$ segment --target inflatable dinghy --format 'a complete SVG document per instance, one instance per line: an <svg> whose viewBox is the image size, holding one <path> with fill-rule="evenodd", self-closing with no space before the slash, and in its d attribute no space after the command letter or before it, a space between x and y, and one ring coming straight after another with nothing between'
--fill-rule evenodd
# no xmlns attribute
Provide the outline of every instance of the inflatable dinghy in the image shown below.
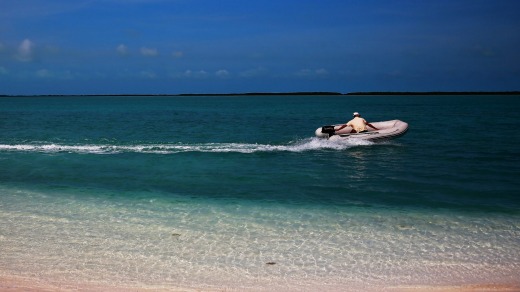
<svg viewBox="0 0 520 292"><path fill-rule="evenodd" d="M374 122L369 123L379 130L375 130L367 126L368 131L360 133L351 133L352 127L348 126L338 131L334 130L341 126L342 124L337 125L325 126L318 128L315 132L316 136L322 138L326 138L330 140L335 140L356 139L374 141L387 140L396 138L405 134L408 129L408 123L398 120L392 120L388 121Z"/></svg>

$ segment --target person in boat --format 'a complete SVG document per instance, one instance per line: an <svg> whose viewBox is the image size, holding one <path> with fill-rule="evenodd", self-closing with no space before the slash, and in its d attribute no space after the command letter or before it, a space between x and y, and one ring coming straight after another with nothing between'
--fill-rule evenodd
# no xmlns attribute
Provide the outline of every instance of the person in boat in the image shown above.
<svg viewBox="0 0 520 292"><path fill-rule="evenodd" d="M340 126L338 129L335 129L336 132L348 126L352 127L352 129L351 133L363 133L368 131L367 126L368 126L376 130L378 130L378 129L369 123L363 118L361 116L358 112L354 112L353 114L354 118L345 124Z"/></svg>

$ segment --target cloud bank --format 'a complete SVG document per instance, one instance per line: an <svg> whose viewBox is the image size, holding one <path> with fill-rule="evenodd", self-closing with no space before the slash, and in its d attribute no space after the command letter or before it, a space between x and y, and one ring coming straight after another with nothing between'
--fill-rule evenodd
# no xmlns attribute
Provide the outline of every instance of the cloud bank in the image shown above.
<svg viewBox="0 0 520 292"><path fill-rule="evenodd" d="M21 61L22 62L29 62L33 60L33 46L34 46L33 42L28 39L26 39L22 41L23 42L19 45L16 56L17 60Z"/></svg>
<svg viewBox="0 0 520 292"><path fill-rule="evenodd" d="M120 55L126 55L128 53L128 49L126 45L122 44L121 44L116 48L116 52Z"/></svg>
<svg viewBox="0 0 520 292"><path fill-rule="evenodd" d="M159 54L157 49L153 48L142 47L140 51L143 56L154 57L158 55Z"/></svg>

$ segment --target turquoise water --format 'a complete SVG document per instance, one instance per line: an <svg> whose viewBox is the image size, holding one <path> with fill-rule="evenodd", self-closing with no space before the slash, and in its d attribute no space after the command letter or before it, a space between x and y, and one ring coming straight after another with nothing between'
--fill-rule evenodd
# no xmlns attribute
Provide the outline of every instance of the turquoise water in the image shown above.
<svg viewBox="0 0 520 292"><path fill-rule="evenodd" d="M64 282L169 287L263 289L311 290L315 287L368 289L398 286L479 283L517 284L520 273L520 173L519 96L246 96L193 97L141 96L115 97L64 97L0 97L0 244L3 261L0 274ZM314 138L314 130L323 125L348 121L353 111L360 111L369 122L397 119L410 123L407 135L388 142L331 142Z"/></svg>

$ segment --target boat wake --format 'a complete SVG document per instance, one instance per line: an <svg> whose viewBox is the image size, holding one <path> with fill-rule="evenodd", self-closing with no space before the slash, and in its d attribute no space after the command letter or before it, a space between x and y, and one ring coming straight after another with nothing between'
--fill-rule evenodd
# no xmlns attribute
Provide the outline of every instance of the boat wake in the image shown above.
<svg viewBox="0 0 520 292"><path fill-rule="evenodd" d="M301 140L293 141L286 144L277 145L249 143L195 143L191 144L181 143L171 143L149 144L144 143L134 144L76 144L70 145L55 143L44 143L46 142L23 144L0 144L0 152L5 152L7 151L16 152L66 153L93 154L145 153L146 154L170 154L192 152L208 152L223 153L227 152L234 153L279 152L301 152L326 149L335 150L342 150L356 146L371 145L374 143L367 141L332 141L316 138L307 138Z"/></svg>

